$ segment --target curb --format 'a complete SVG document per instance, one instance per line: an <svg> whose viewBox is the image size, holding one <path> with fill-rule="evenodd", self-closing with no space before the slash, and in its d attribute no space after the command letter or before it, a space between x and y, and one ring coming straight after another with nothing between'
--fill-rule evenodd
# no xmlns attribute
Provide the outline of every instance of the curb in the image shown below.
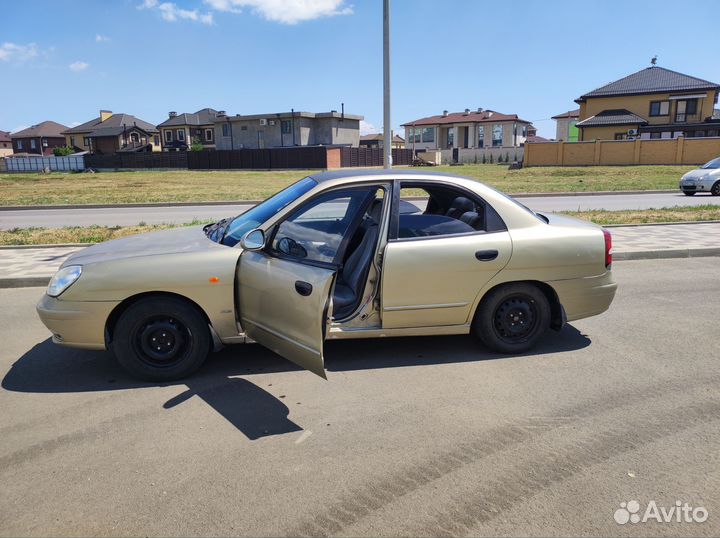
<svg viewBox="0 0 720 538"><path fill-rule="evenodd" d="M625 261L646 260L673 259L707 257L720 257L720 247L710 247L708 248L635 251L619 252L613 253L613 262ZM46 276L5 278L0 278L0 289L18 288L25 287L43 287L48 285L51 275Z"/></svg>
<svg viewBox="0 0 720 538"><path fill-rule="evenodd" d="M63 210L82 209L137 208L153 207L158 208L166 207L211 206L236 205L257 205L264 200L239 200L229 201L220 201L176 202L158 202L111 204L78 204L56 205L10 206L0 206L0 211L44 210L65 209ZM615 191L571 192L529 193L522 193L510 194L510 196L517 198L554 197L592 196L617 195L661 194L679 192L674 190L649 190ZM425 199L422 197L411 197L410 199Z"/></svg>

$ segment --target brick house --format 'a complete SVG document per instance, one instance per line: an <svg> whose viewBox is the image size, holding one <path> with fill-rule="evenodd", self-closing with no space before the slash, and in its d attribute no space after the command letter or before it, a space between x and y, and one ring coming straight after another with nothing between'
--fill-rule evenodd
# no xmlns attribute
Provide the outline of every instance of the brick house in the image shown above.
<svg viewBox="0 0 720 538"><path fill-rule="evenodd" d="M100 154L109 154L120 152L160 151L160 138L157 128L153 125L132 115L121 113L114 114L107 110L101 110L99 117L72 128L65 128L63 133L67 145L81 151L87 151Z"/></svg>
<svg viewBox="0 0 720 538"><path fill-rule="evenodd" d="M11 134L13 154L31 154L48 156L53 154L53 148L65 146L65 138L62 133L68 127L53 121L45 121Z"/></svg>
<svg viewBox="0 0 720 538"><path fill-rule="evenodd" d="M186 151L194 141L198 141L206 149L215 149L215 145L214 120L220 115L225 115L224 111L219 112L211 108L205 108L193 113L185 113L169 112L168 119L157 126L161 136L162 151Z"/></svg>

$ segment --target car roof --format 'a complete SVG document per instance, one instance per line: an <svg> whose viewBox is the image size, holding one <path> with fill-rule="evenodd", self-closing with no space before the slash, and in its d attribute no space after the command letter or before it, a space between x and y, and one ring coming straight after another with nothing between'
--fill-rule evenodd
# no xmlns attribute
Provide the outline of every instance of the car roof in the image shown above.
<svg viewBox="0 0 720 538"><path fill-rule="evenodd" d="M310 177L319 183L332 180L341 179L348 179L368 177L397 179L412 178L444 177L458 179L465 179L460 176L444 173L416 170L394 169L377 169L351 170L342 169L333 171L324 172L311 175Z"/></svg>

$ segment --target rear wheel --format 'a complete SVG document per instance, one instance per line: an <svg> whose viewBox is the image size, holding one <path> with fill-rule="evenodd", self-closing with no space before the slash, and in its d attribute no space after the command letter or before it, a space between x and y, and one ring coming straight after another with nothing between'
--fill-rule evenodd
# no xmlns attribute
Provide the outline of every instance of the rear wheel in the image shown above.
<svg viewBox="0 0 720 538"><path fill-rule="evenodd" d="M116 324L111 345L111 349L122 366L133 376L141 379L155 381L166 381L179 379L187 376L194 372L202 365L210 351L211 339L207 322L201 312L193 305L179 298L167 297L149 297L133 304L124 311Z"/></svg>
<svg viewBox="0 0 720 538"><path fill-rule="evenodd" d="M473 333L489 348L499 352L511 354L524 352L534 347L549 326L551 314L549 303L544 293L534 285L525 283L516 283L501 286L492 291L482 300L473 323Z"/></svg>
<svg viewBox="0 0 720 538"><path fill-rule="evenodd" d="M683 193L687 196L692 196L696 194L696 191L683 191Z"/></svg>
<svg viewBox="0 0 720 538"><path fill-rule="evenodd" d="M711 194L714 196L720 196L720 181L718 181L712 186L711 190Z"/></svg>

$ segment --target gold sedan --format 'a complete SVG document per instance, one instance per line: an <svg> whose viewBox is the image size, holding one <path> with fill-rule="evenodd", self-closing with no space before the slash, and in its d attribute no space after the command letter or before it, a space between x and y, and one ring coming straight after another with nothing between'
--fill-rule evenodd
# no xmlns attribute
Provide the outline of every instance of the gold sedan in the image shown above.
<svg viewBox="0 0 720 538"><path fill-rule="evenodd" d="M611 273L611 234L596 225L566 217L536 214L507 196L475 181L454 176L403 171L338 171L306 177L239 216L204 227L189 227L138 235L91 246L68 258L52 279L36 310L58 344L80 348L109 349L132 375L153 381L184 378L199 368L211 350L225 345L255 341L324 378L323 342L327 339L474 333L489 349L504 353L523 353L535 345L549 327L558 330L567 322L607 311L617 289Z"/></svg>

